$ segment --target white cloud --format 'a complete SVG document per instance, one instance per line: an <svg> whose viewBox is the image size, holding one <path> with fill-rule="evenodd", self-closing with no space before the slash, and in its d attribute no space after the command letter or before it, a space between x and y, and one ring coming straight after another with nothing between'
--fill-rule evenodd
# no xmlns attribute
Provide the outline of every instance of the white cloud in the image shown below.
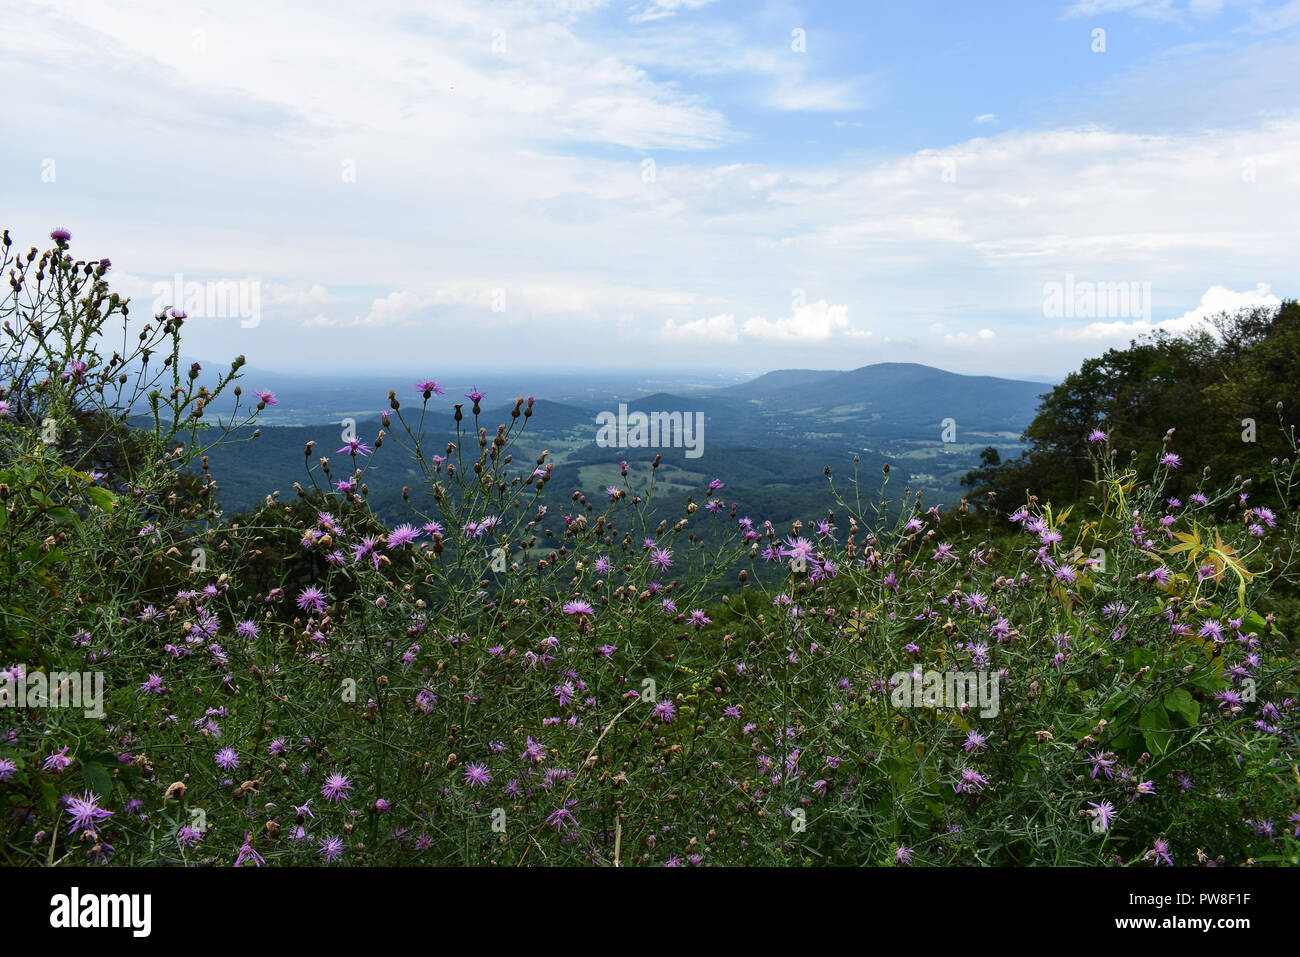
<svg viewBox="0 0 1300 957"><path fill-rule="evenodd" d="M962 345L981 342L989 342L995 339L996 335L991 329L983 328L973 335L962 331L955 333L947 333L943 335L943 342L947 345Z"/></svg>
<svg viewBox="0 0 1300 957"><path fill-rule="evenodd" d="M680 10L694 10L711 4L715 0L649 0L645 7L628 17L629 22L636 23L648 22L673 16Z"/></svg>
<svg viewBox="0 0 1300 957"><path fill-rule="evenodd" d="M185 9L149 0L88 5L70 22L46 3L19 3L24 30L0 31L0 56L15 89L44 89L39 102L12 97L7 118L15 142L33 143L32 154L0 156L15 241L37 242L56 221L73 229L76 255L111 255L113 287L150 298L150 277L203 268L213 276L261 278L265 319L240 347L263 367L346 354L389 363L393 342L355 329L402 327L402 352L446 348L455 335L468 356L489 328L527 355L565 361L573 337L588 337L595 347L648 362L681 356L673 341L728 341L727 359L740 363L791 345L860 346L871 334L847 321L871 315L878 358L923 358L918 343L965 335L989 358L1068 370L1099 341L1141 331L1126 321L1057 334L1042 318L1042 285L1072 272L1081 278L1150 281L1153 316L1182 314L1215 281L1228 291L1295 274L1300 234L1279 210L1300 208L1300 113L1246 97L1232 123L1143 123L1148 114L1113 109L1133 88L1101 89L1094 113L1118 125L1002 130L996 116L966 140L930 139L935 148L891 153L887 140L862 148L860 115L816 117L774 148L768 108L860 109L889 89L890 75L858 77L810 32L810 54L790 52L786 22L766 39L710 10L686 20L689 4L560 0L490 4L396 0L381 18L326 0L309 17L248 0ZM1278 39L1266 58L1222 54L1244 90L1282 85L1287 45ZM191 323L196 354L225 349L229 328ZM58 157L58 184L36 184L33 156ZM824 301L789 314L782 304L796 285ZM627 14L675 11L678 19L627 28ZM738 92L746 97L735 126L722 107ZM1160 4L1128 3L1111 12L1159 12ZM356 160L356 182L340 179L342 159ZM980 323L996 323L997 338L980 340ZM504 291L505 312L492 312L495 289ZM301 323L334 329L303 337ZM655 161L656 177L643 178L643 159ZM1170 76L1179 89L1199 80Z"/></svg>
<svg viewBox="0 0 1300 957"><path fill-rule="evenodd" d="M1219 285L1211 287L1201 298L1198 306L1180 316L1154 322L1142 319L1129 321L1093 322L1077 330L1059 329L1056 336L1073 341L1124 344L1143 334L1159 330L1178 335L1212 329L1207 320L1224 312L1231 313L1257 307L1278 308L1282 299L1270 293L1268 284L1259 283L1253 291L1235 292Z"/></svg>
<svg viewBox="0 0 1300 957"><path fill-rule="evenodd" d="M668 319L661 332L662 338L682 342L723 343L735 343L739 341L734 314L720 314L712 317L699 319L679 324L672 319Z"/></svg>
<svg viewBox="0 0 1300 957"><path fill-rule="evenodd" d="M829 305L825 299L797 307L790 317L771 320L756 316L747 320L743 327L746 335L761 340L791 342L827 342L835 332L847 332L850 328L846 305Z"/></svg>
<svg viewBox="0 0 1300 957"><path fill-rule="evenodd" d="M1181 4L1176 0L1076 0L1065 12L1064 17L1094 16L1113 13L1125 13L1144 18L1160 21L1175 20L1189 13L1193 18L1203 19L1215 16L1222 12L1226 0L1186 0ZM1234 0L1239 3L1243 0Z"/></svg>
<svg viewBox="0 0 1300 957"><path fill-rule="evenodd" d="M994 113L986 113L975 116L972 121L977 124L987 124L996 122L998 116Z"/></svg>
<svg viewBox="0 0 1300 957"><path fill-rule="evenodd" d="M306 327L317 327L352 328L357 327L376 328L404 324L413 319L431 303L429 299L408 291L395 291L384 297L374 299L367 313L347 319L334 318L319 313L301 324Z"/></svg>

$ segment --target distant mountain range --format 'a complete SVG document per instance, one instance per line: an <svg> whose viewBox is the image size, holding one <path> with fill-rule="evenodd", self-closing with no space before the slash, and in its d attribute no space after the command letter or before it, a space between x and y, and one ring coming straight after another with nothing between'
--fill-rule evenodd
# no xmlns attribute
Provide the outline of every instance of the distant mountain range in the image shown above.
<svg viewBox="0 0 1300 957"><path fill-rule="evenodd" d="M916 363L883 362L848 370L779 369L733 385L701 389L699 374L622 376L575 373L488 373L472 383L443 382L447 394L432 400L430 409L448 408L455 402L470 405L462 394L475 386L486 392L485 417L494 421L510 414L516 396L534 394L539 398L530 428L562 430L592 426L596 415L625 403L630 411L705 411L713 435L744 441L760 441L767 437L841 434L852 441L934 436L945 419L954 419L963 430L1020 434L1032 419L1042 395L1052 388L1048 383L959 374ZM366 376L349 377L285 374L246 367L241 383L248 398L252 389L270 389L280 401L261 418L265 425L313 426L339 423L340 419L375 420L387 405L388 389L395 389L405 412L416 412L422 400L405 378ZM229 412L230 395L209 406L213 415ZM224 368L220 364L203 362L205 370Z"/></svg>
<svg viewBox="0 0 1300 957"><path fill-rule="evenodd" d="M858 413L875 422L893 423L910 427L926 423L936 423L948 418L997 431L1022 431L1032 418L1042 394L1050 390L1046 384L986 376L970 376L949 372L921 364L888 362L869 365L846 372L815 370L779 370L719 391L719 395L739 398L773 408L792 411L815 409L841 414Z"/></svg>
<svg viewBox="0 0 1300 957"><path fill-rule="evenodd" d="M851 467L853 455L873 464L892 462L899 482L926 493L928 501L951 502L962 495L961 478L978 465L981 449L992 445L1005 457L1019 455L1022 435L1050 384L954 373L915 363L879 363L847 371L791 369L773 371L734 385L717 375L711 388L699 373L636 377L578 373L494 373L468 383L439 379L447 394L430 400L423 424L430 449L456 438L451 406L460 402L467 419L462 431L474 429L470 404L462 395L475 387L486 393L477 425L493 431L498 423L510 423L516 396L538 396L516 459L525 462L547 448L557 464L561 488L593 492L620 481L620 461L645 465L662 452L662 479L686 494L711 477L721 477L736 499L783 521L824 506L823 467ZM279 402L259 416L260 438L227 445L212 455L224 505L236 510L252 507L273 489L284 491L303 478L305 442L317 440L320 453L341 459L341 422L354 418L357 435L368 441L377 436L389 389L396 390L408 425L419 421L423 400L410 377L291 376L251 369L241 382L246 400L255 388L275 392ZM625 413L682 413L678 420L704 415L699 454L688 457L686 443L669 441L645 447L628 440L632 424L615 443L599 437L598 416ZM373 506L392 522L410 516L399 492L421 479L402 453L384 451L366 473ZM208 406L205 424L229 414L233 396L227 395ZM388 432L399 437L403 428L394 418Z"/></svg>

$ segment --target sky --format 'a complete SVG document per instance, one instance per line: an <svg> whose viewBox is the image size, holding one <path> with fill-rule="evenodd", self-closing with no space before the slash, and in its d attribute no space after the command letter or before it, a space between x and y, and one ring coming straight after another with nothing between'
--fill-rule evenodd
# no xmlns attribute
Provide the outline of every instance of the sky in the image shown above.
<svg viewBox="0 0 1300 957"><path fill-rule="evenodd" d="M1300 0L1037 0L798 3L727 0L540 0L282 4L265 0L1 3L4 137L0 138L0 221L19 246L46 245L52 227L70 229L74 256L112 259L111 282L139 314L178 304L187 312L185 352L292 372L407 372L436 377L442 368L669 371L855 367L881 361L921 362L962 373L1054 378L1156 326L1182 332L1216 312L1300 297Z"/></svg>

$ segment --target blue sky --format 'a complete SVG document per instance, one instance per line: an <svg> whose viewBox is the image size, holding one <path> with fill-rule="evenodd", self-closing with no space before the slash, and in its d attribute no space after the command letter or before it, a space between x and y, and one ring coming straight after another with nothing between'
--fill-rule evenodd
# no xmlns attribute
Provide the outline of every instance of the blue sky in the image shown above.
<svg viewBox="0 0 1300 957"><path fill-rule="evenodd" d="M1151 327L1191 329L1209 312L1297 296L1300 246L1300 0L1040 0L1036 2L778 3L677 0L312 4L312 14L271 2L86 4L73 15L49 3L13 4L0 45L8 83L0 161L0 211L18 244L40 244L54 225L71 229L77 255L112 258L114 284L144 312L177 289L191 295L188 352L218 359L240 351L262 368L422 372L443 368L664 369L848 368L877 361L919 361L966 373L1055 376ZM1056 312L1047 307L1049 289L1098 287L1113 292Z"/></svg>

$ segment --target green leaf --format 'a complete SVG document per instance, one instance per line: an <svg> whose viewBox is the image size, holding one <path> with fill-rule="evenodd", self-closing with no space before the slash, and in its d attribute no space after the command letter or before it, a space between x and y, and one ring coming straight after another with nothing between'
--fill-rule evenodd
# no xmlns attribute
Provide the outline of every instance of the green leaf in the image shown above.
<svg viewBox="0 0 1300 957"><path fill-rule="evenodd" d="M111 512L115 505L116 499L113 493L107 489L95 486L86 489L86 495L94 506L107 511Z"/></svg>
<svg viewBox="0 0 1300 957"><path fill-rule="evenodd" d="M1168 711L1179 716L1188 727L1194 726L1198 723L1200 714L1200 707L1187 690L1180 688L1166 694L1163 700L1164 706Z"/></svg>
<svg viewBox="0 0 1300 957"><path fill-rule="evenodd" d="M1168 749L1171 738L1171 726L1168 714L1161 705L1157 704L1144 711L1139 720L1139 727L1142 731L1147 750L1155 757L1161 756Z"/></svg>
<svg viewBox="0 0 1300 957"><path fill-rule="evenodd" d="M86 783L87 788L102 797L112 793L112 781L107 768L96 760L88 760L82 764L83 777Z"/></svg>
<svg viewBox="0 0 1300 957"><path fill-rule="evenodd" d="M65 506L59 506L51 509L46 513L50 520L58 524L62 524L75 525L79 524L79 518L74 510Z"/></svg>

